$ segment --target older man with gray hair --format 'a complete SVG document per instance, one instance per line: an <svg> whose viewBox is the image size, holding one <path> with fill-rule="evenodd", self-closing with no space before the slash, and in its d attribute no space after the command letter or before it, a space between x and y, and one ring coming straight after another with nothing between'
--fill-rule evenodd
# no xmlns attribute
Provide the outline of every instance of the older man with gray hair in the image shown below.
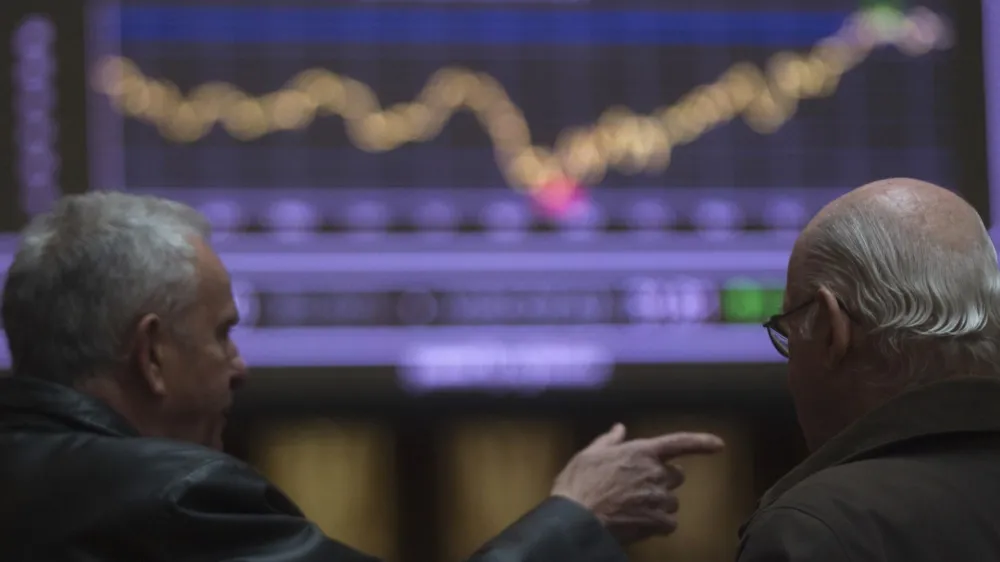
<svg viewBox="0 0 1000 562"><path fill-rule="evenodd" d="M222 431L234 392L246 378L246 368L230 332L239 320L227 271L209 244L209 227L199 213L176 202L117 193L95 193L62 199L52 211L30 223L7 277L2 300L2 315L13 363L13 376L0 381L0 558L4 562L54 561L369 562L370 558L324 536L289 499L248 466L220 452ZM701 434L673 434L627 442L620 424L573 458L555 482L550 498L470 558L476 562L625 562L622 545L676 528L677 499L673 493L683 476L668 460L680 454L714 452L723 445L717 437Z"/></svg>
<svg viewBox="0 0 1000 562"><path fill-rule="evenodd" d="M996 250L979 216L969 205L947 190L917 180L893 179L866 185L831 203L814 218L797 241L790 260L784 311L765 324L777 350L789 359L789 384L801 425L812 455L771 488L742 532L740 562L900 561L921 562L1000 560L1000 280Z"/></svg>

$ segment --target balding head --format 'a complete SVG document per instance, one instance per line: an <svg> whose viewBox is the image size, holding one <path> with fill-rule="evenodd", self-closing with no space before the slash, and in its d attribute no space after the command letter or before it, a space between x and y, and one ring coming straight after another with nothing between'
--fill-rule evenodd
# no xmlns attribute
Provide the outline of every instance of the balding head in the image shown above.
<svg viewBox="0 0 1000 562"><path fill-rule="evenodd" d="M1000 281L996 251L978 214L965 201L949 191L916 179L889 179L863 186L829 204L810 222L795 245L789 266L786 310L813 301L796 323L799 332L790 334L792 386L812 384L809 378L821 370L838 376L841 383L853 376L860 387L878 384L891 393L938 378L971 374L991 374L1000 356L997 340L1000 309Z"/></svg>
<svg viewBox="0 0 1000 562"><path fill-rule="evenodd" d="M854 190L832 202L821 210L805 229L797 245L797 249L807 249L811 242L832 226L853 220L860 215L866 215L877 220L883 228L895 230L918 239L912 242L924 243L960 252L981 248L982 244L989 241L985 228L977 213L969 204L953 193L941 187L918 180L902 178L894 178L871 183Z"/></svg>

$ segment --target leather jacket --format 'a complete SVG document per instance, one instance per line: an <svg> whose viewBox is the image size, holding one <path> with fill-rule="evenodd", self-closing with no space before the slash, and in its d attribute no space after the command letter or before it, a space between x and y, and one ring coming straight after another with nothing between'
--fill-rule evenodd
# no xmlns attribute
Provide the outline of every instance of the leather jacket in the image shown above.
<svg viewBox="0 0 1000 562"><path fill-rule="evenodd" d="M371 558L325 536L286 496L245 463L222 453L193 444L141 436L121 416L99 401L67 387L28 377L0 378L0 559L4 562L95 562L99 561L164 562L375 562ZM473 555L468 562L628 562L616 541L590 512L567 499L548 499Z"/></svg>

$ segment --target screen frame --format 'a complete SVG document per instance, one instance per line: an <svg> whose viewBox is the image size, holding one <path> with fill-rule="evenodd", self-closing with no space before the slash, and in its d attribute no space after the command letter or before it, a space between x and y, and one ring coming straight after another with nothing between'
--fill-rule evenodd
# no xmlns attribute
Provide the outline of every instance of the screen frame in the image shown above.
<svg viewBox="0 0 1000 562"><path fill-rule="evenodd" d="M975 3L951 2L958 37L954 84L963 97L959 99L959 129L963 132L956 147L961 173L955 188L977 208L995 236L1000 236L1000 74L1000 39L985 31L1000 28L1000 1L983 0ZM85 126L102 120L95 113L94 95L88 94L86 101L82 96L60 95L57 107L61 128L58 144L62 161L60 176L63 193L80 193L93 187L118 188L108 170L123 169L114 162L115 154L104 154L105 162L91 158L86 148L95 135L110 133ZM84 4L44 0L30 3L31 13L48 13L61 31L56 49L59 61L58 87L61 92L77 92L88 84L86 74L91 62L114 45L84 38L87 29L94 29L93 22L85 22ZM677 375L664 377L664 381L676 381L686 373L710 377L713 381L702 381L706 388L716 388L720 380L712 374L757 371L777 375L785 369L776 353L773 361L754 361L705 363L633 364L617 365L610 387L624 394L642 394L652 382L649 372L662 372ZM302 388L295 378L283 379L286 372L324 372L322 386L326 388L362 388L368 383L346 375L360 370L356 367L281 366L264 364L263 372L279 377L295 388ZM15 12L3 22L14 26L27 12L28 2L4 3L4 10ZM9 117L13 116L9 98L10 75L0 76L0 101ZM10 221L20 223L27 219L16 206L10 205L1 214L11 214ZM0 244L0 268L9 265L11 244ZM0 197L6 197L5 189L13 189L16 196L15 179L13 174L0 190ZM0 345L0 369L9 364L8 349ZM11 138L0 139L0 149L13 153ZM0 52L10 57L10 40L0 43ZM394 386L399 387L396 369L376 368L378 372L393 372ZM105 7L113 7L113 0L91 0ZM766 334L761 330L759 336L762 347L767 345ZM381 393L387 389L381 382L371 387ZM759 330L757 326L747 325L747 330Z"/></svg>

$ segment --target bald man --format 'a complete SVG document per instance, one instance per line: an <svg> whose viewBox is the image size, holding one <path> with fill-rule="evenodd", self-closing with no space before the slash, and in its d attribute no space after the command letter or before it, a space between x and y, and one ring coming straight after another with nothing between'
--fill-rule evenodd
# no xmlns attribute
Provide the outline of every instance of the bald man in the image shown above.
<svg viewBox="0 0 1000 562"><path fill-rule="evenodd" d="M814 218L797 241L790 260L783 313L765 323L777 351L789 359L789 386L811 456L767 492L741 534L739 562L874 561L924 562L1000 560L1000 318L1000 280L996 251L979 216L968 204L947 190L915 180L895 179L868 184L831 203Z"/></svg>

